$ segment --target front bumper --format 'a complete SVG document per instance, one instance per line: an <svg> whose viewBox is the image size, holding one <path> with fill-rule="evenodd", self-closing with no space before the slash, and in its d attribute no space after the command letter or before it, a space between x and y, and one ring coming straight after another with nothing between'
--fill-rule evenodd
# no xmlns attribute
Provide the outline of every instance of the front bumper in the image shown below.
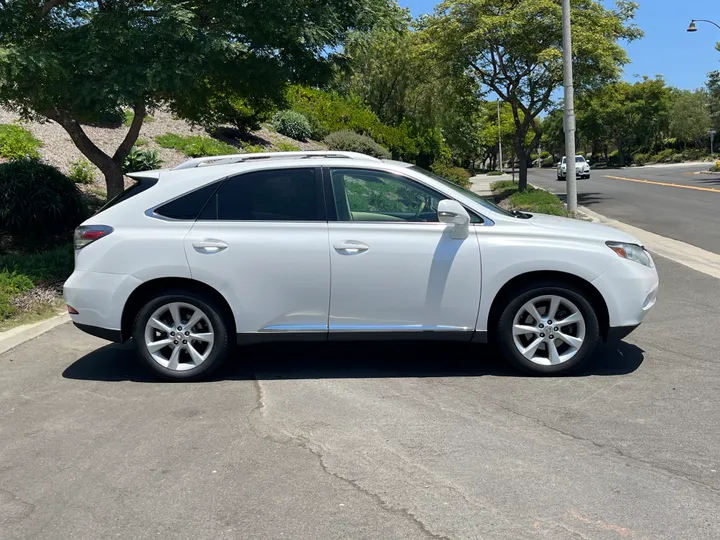
<svg viewBox="0 0 720 540"><path fill-rule="evenodd" d="M594 280L593 284L602 295L605 300L608 311L608 339L611 335L624 337L642 323L647 314L657 302L659 287L659 279L655 268L649 268L637 263L618 257L617 261L600 276Z"/></svg>

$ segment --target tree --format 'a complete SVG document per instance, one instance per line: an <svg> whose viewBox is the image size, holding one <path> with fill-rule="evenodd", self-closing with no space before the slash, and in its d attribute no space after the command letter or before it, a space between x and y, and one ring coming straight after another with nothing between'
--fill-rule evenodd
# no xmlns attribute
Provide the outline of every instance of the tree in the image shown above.
<svg viewBox="0 0 720 540"><path fill-rule="evenodd" d="M383 123L393 126L406 125L419 144L419 160L424 165L441 158L446 148L443 141L449 146L456 161L467 163L473 161L479 150L480 113L481 99L476 81L463 73L446 69L445 65L437 60L421 20L412 26L408 13L400 11L393 25L380 26L367 33L355 33L346 44L347 70L338 86L351 95L358 96L376 113Z"/></svg>
<svg viewBox="0 0 720 540"><path fill-rule="evenodd" d="M703 147L708 137L707 132L711 125L711 121L708 106L708 94L703 90L692 91L682 90L677 90L673 93L669 127L671 136L677 139L681 145L688 146Z"/></svg>
<svg viewBox="0 0 720 540"><path fill-rule="evenodd" d="M527 153L535 147L542 133L536 117L551 105L553 93L562 85L562 38L561 3L555 0L447 0L436 8L431 28L438 45L438 54L462 70L470 70L484 88L492 91L511 106L516 131L514 142L515 152L520 162L519 190L527 187ZM616 10L609 10L596 0L572 0L574 63L575 84L580 89L596 86L616 78L628 58L618 40L633 40L641 36L641 32L632 22L637 4L629 1L618 0ZM534 135L529 146L524 142L531 131Z"/></svg>
<svg viewBox="0 0 720 540"><path fill-rule="evenodd" d="M202 121L208 110L241 98L249 102L281 98L286 81L314 81L330 76L332 59L327 51L339 48L349 31L370 28L388 10L388 0L187 0L180 2L169 0L0 0L0 104L18 111L24 118L49 119L62 125L82 153L104 173L109 197L119 194L124 186L121 164L136 142L146 114L164 104L191 121ZM134 116L123 142L112 152L93 143L82 128L83 123L121 114L124 107L133 110Z"/></svg>
<svg viewBox="0 0 720 540"><path fill-rule="evenodd" d="M708 79L706 85L708 96L708 107L712 125L716 130L720 130L720 71L716 70L708 74Z"/></svg>

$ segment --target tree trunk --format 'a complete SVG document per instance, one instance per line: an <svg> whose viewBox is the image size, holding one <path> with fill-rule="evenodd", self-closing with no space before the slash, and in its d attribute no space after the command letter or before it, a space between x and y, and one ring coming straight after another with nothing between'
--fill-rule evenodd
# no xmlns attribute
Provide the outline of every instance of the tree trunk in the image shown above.
<svg viewBox="0 0 720 540"><path fill-rule="evenodd" d="M120 165L111 160L110 163L99 167L105 178L107 193L107 201L121 194L125 190L124 181L124 174Z"/></svg>
<svg viewBox="0 0 720 540"><path fill-rule="evenodd" d="M92 163L96 165L105 176L108 201L121 194L124 189L124 179L122 169L122 164L137 140L143 123L146 112L145 104L141 102L134 107L134 117L131 125L124 139L112 157L96 146L83 130L79 122L67 111L60 109L52 109L45 112L45 116L61 125L70 136L76 146Z"/></svg>
<svg viewBox="0 0 720 540"><path fill-rule="evenodd" d="M517 157L519 164L519 172L518 191L522 192L527 189L527 179L528 173L527 158L527 154L525 149L520 141L516 139L515 149L515 153Z"/></svg>

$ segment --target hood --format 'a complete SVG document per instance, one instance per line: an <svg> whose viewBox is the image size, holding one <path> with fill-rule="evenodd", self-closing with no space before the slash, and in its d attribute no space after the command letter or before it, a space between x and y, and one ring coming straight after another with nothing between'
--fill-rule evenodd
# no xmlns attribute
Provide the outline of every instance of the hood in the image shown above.
<svg viewBox="0 0 720 540"><path fill-rule="evenodd" d="M642 243L635 237L619 230L608 226L582 220L542 214L532 214L532 218L528 222L537 227L545 229L557 231L560 235L598 240L603 242L608 241L622 242L642 245Z"/></svg>

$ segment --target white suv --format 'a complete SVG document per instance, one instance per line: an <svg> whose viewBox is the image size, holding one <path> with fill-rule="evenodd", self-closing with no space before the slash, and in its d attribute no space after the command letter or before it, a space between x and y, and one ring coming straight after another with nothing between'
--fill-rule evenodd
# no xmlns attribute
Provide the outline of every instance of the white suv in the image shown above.
<svg viewBox="0 0 720 540"><path fill-rule="evenodd" d="M65 284L64 295L75 325L93 335L120 342L133 338L140 358L157 374L167 379L194 379L205 376L227 358L234 344L276 340L355 340L383 338L452 340L482 342L492 339L515 366L535 374L561 374L581 365L600 339L622 338L639 325L656 300L659 281L652 259L636 239L618 230L578 220L503 210L480 197L416 166L341 151L237 155L192 160L173 169L132 174L137 183L77 229L75 271Z"/></svg>
<svg viewBox="0 0 720 540"><path fill-rule="evenodd" d="M590 166L583 156L576 156L575 161L576 177L589 179L591 173ZM567 164L566 157L563 157L557 168L557 180L565 180L567 175Z"/></svg>

